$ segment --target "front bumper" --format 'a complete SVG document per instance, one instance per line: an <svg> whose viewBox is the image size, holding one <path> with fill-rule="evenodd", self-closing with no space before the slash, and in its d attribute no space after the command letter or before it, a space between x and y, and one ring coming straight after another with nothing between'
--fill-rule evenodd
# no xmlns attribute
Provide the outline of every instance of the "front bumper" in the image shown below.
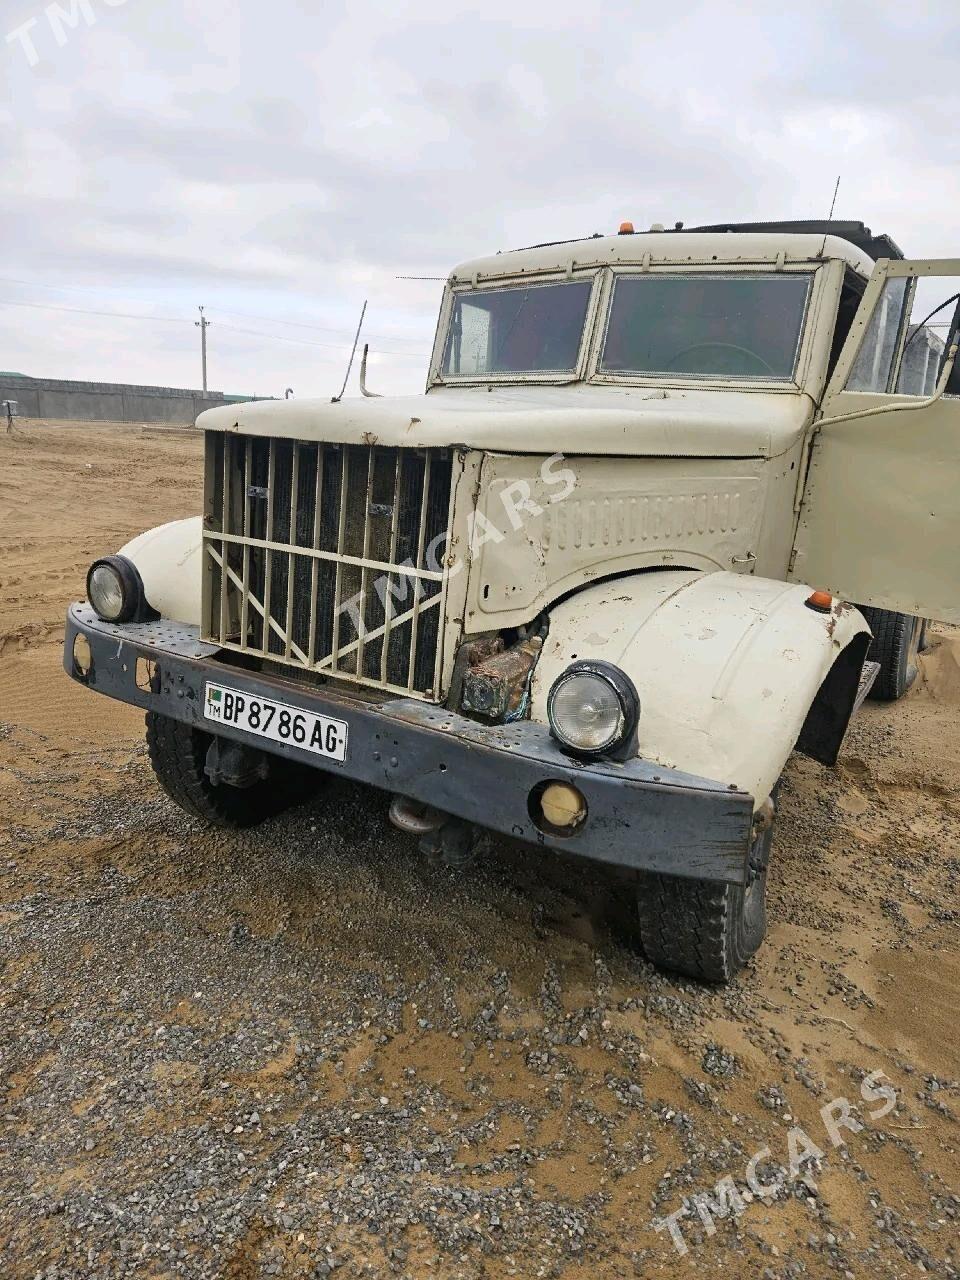
<svg viewBox="0 0 960 1280"><path fill-rule="evenodd" d="M244 692L348 721L349 751L342 765L285 743L272 742L232 726L218 725L218 733L254 747L411 797L476 824L528 842L623 866L715 881L744 883L753 817L753 798L735 787L665 768L643 760L582 764L560 753L545 725L528 721L486 727L437 705L410 698L364 699L331 684L318 689L230 665L218 656L224 651L201 640L196 627L169 621L118 625L102 622L88 604L71 604L67 616L64 665L69 676L108 696L210 731L203 709L205 683L209 678ZM571 835L559 836L541 832L530 815L530 793L548 779L573 783L587 800L588 818ZM74 660L74 644L81 634L91 650L85 675Z"/></svg>

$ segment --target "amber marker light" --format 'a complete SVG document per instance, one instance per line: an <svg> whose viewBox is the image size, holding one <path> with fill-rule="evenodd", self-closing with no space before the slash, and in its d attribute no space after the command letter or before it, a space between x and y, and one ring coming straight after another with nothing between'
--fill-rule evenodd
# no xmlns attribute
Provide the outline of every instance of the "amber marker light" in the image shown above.
<svg viewBox="0 0 960 1280"><path fill-rule="evenodd" d="M630 235L634 234L634 224L630 221L626 220L621 222L619 227L618 234L623 235Z"/></svg>
<svg viewBox="0 0 960 1280"><path fill-rule="evenodd" d="M812 593L805 602L806 606L815 611L823 613L827 613L832 610L833 598L831 594L824 591L819 590Z"/></svg>

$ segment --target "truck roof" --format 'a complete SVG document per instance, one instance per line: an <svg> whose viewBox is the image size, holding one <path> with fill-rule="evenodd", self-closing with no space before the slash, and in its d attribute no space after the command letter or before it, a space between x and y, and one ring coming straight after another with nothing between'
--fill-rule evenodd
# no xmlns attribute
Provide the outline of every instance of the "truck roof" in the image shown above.
<svg viewBox="0 0 960 1280"><path fill-rule="evenodd" d="M840 259L865 278L870 275L877 257L903 258L900 248L886 235L875 236L862 222L822 221L728 224L593 237L543 244L482 257L458 265L450 275L451 282L476 282L487 279L595 266L657 264L691 265L715 263L794 263Z"/></svg>
<svg viewBox="0 0 960 1280"><path fill-rule="evenodd" d="M874 261L883 258L903 260L903 252L892 238L884 233L875 235L863 222L848 220L822 220L797 220L766 222L726 223L699 226L691 229L700 232L746 233L751 232L768 232L784 234L811 234L838 237L847 241L866 254Z"/></svg>

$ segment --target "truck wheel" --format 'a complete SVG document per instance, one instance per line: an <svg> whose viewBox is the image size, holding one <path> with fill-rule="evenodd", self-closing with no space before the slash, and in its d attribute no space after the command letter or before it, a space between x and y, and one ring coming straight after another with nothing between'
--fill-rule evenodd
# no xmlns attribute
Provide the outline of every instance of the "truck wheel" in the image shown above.
<svg viewBox="0 0 960 1280"><path fill-rule="evenodd" d="M914 683L918 673L917 655L921 648L926 627L925 620L913 616L868 606L858 606L873 632L873 639L867 658L880 664L880 670L869 696L874 700L893 701L902 697Z"/></svg>
<svg viewBox="0 0 960 1280"><path fill-rule="evenodd" d="M742 886L641 871L637 893L641 943L648 959L659 967L703 981L724 982L734 977L758 949L766 933L766 876L773 834L773 820L754 837L749 856L748 885Z"/></svg>
<svg viewBox="0 0 960 1280"><path fill-rule="evenodd" d="M211 825L232 829L250 827L288 808L299 798L306 799L310 792L306 786L296 787L295 780L303 782L306 769L268 755L270 773L267 777L243 787L212 783L205 770L207 755L214 737L184 723L153 712L146 714L146 739L150 761L157 780L171 799L187 813Z"/></svg>

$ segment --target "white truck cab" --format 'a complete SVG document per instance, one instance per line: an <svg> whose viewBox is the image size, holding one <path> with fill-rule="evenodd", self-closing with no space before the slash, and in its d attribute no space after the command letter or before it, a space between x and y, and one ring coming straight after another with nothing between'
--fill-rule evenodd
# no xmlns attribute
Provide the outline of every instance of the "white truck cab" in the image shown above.
<svg viewBox="0 0 960 1280"><path fill-rule="evenodd" d="M70 607L65 669L90 687L145 707L151 757L160 782L183 807L209 821L244 826L313 791L318 770L339 771L392 792L391 817L432 852L458 865L474 854L482 830L636 869L640 940L654 962L704 980L730 978L760 945L779 775L794 748L833 764L850 717L868 691L896 698L910 685L925 618L960 621L955 553L960 527L959 260L906 262L894 243L853 222L730 225L591 238L498 254L456 267L447 282L424 394L347 400L261 402L211 409L197 421L207 440L204 513L146 533L90 567L86 602Z"/></svg>

